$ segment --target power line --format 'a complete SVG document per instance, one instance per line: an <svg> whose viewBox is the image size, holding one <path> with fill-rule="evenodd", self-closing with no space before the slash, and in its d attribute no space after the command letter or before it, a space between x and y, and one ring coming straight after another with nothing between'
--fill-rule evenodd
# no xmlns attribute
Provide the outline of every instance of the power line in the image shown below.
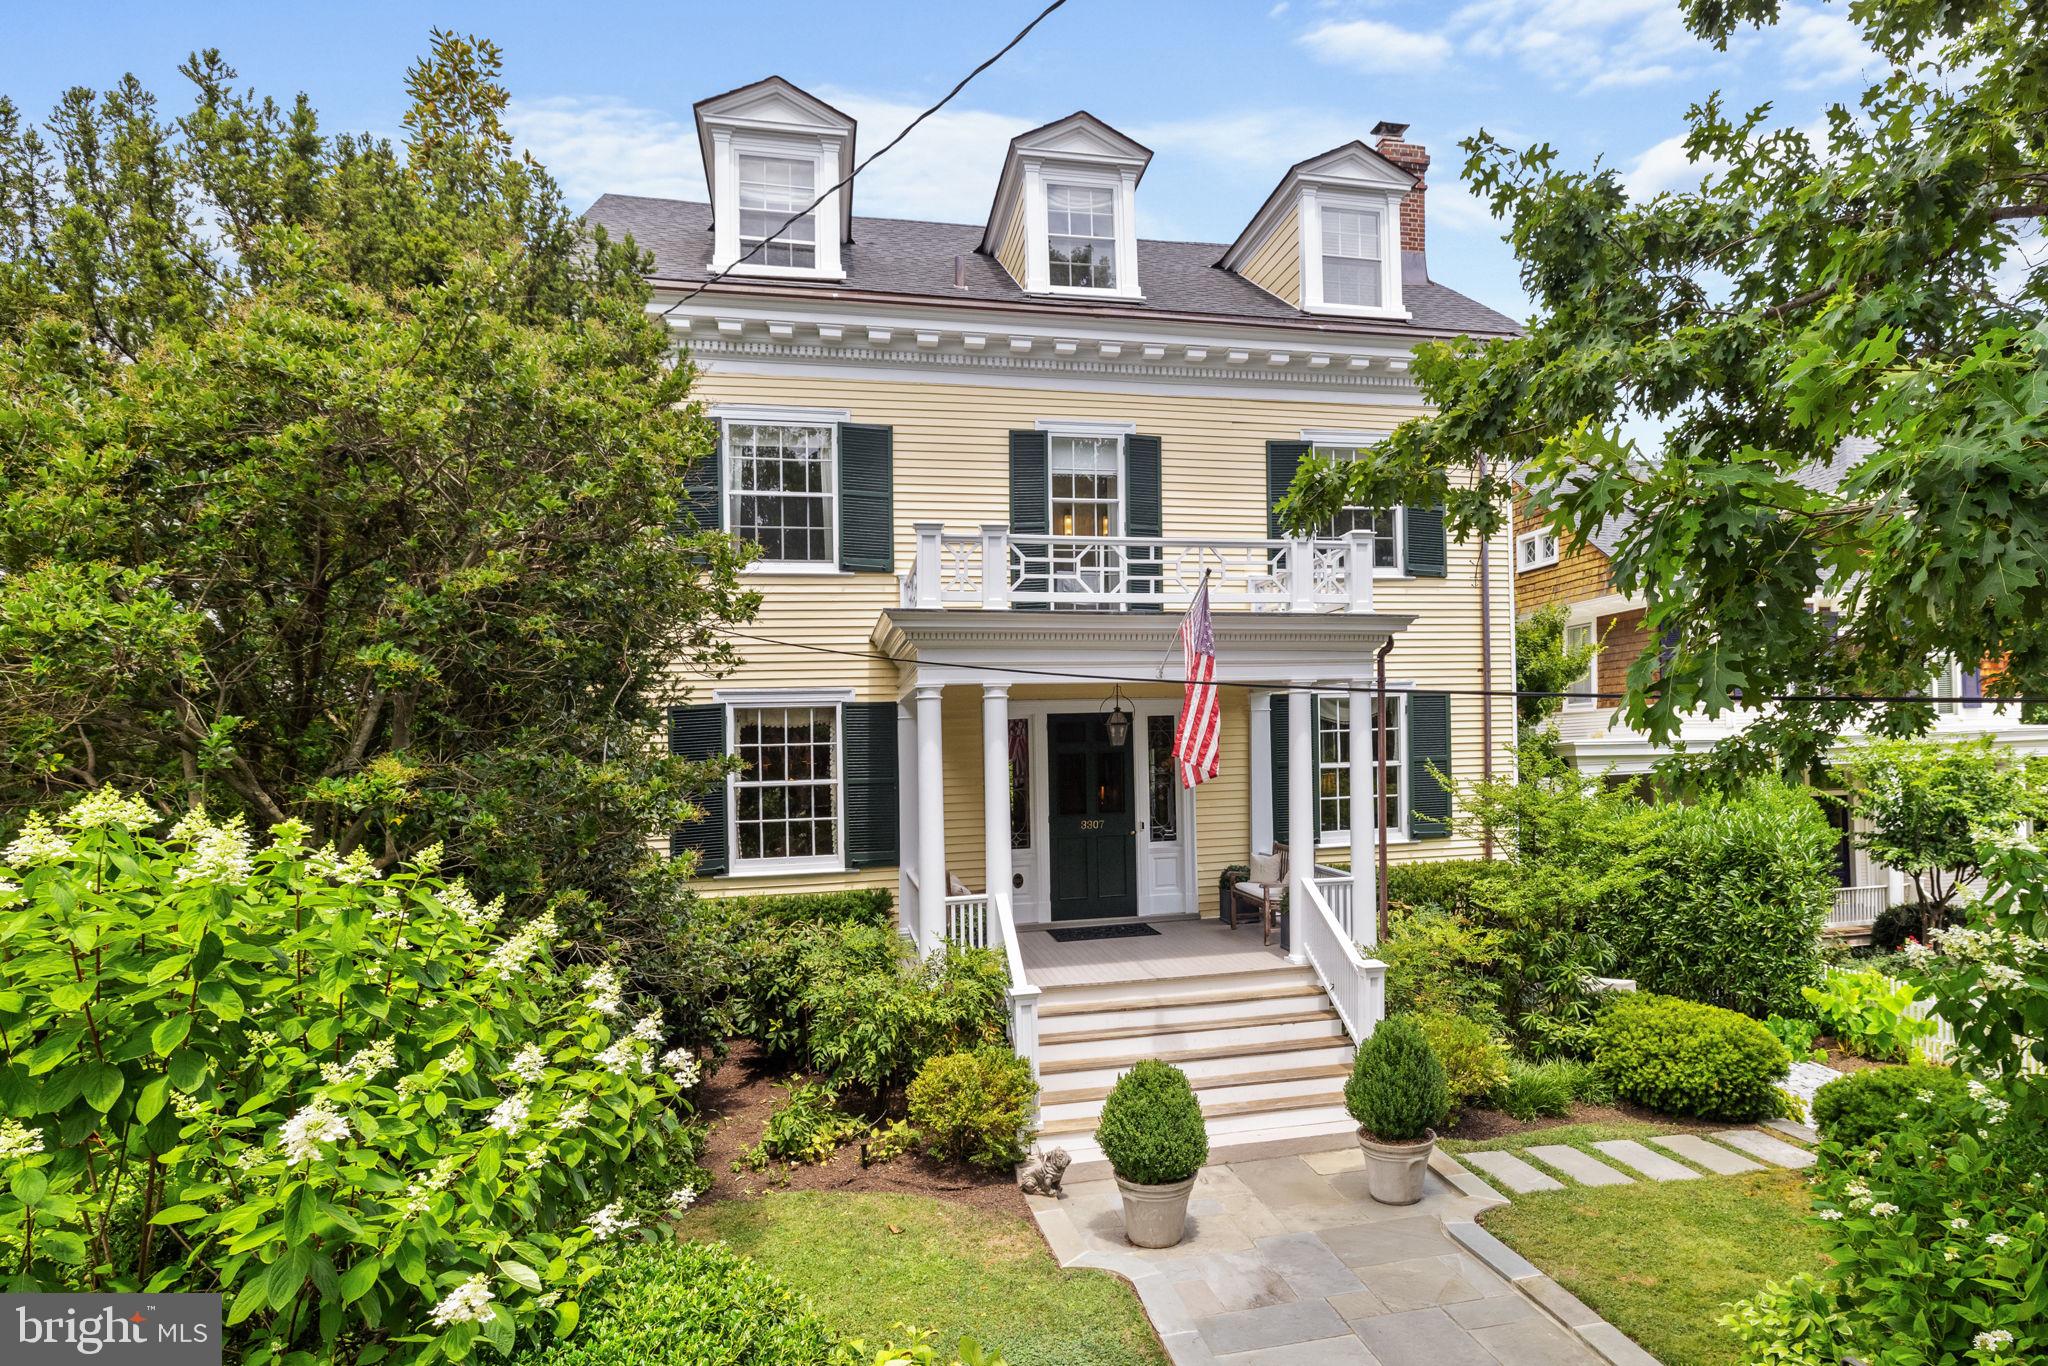
<svg viewBox="0 0 2048 1366"><path fill-rule="evenodd" d="M713 285L722 281L730 271L745 263L796 223L813 212L832 194L849 186L862 171L901 142L913 130L948 104L977 76L993 65L1017 46L1044 20L1065 4L1067 0L1053 0L1002 47L958 81L943 98L923 111L885 145L860 162L842 179L824 191L807 206L790 217L728 266L716 272L695 288L664 309L661 315L664 319L677 308L697 297Z"/></svg>
<svg viewBox="0 0 2048 1366"><path fill-rule="evenodd" d="M1823 703L1912 704L1957 703L1989 707L2048 704L2048 698L2027 697L1937 698L1922 694L1792 693L1744 700L1745 706L1769 703L1818 705ZM1074 669L1045 669L1003 664L984 664L942 659L920 659L918 663L970 672L1040 677L1056 681L1186 685L1187 679L1091 672ZM1549 691L1513 688L1431 688L1426 691L1449 696L1470 697L1627 700L1628 692ZM856 650L797 641L728 629L726 635L776 647L894 665L906 662L874 650ZM1295 680L1216 680L1209 680L1215 687L1259 691L1289 691L1301 688ZM1315 684L1314 692L1374 695L1378 690L1370 684L1336 687Z"/></svg>

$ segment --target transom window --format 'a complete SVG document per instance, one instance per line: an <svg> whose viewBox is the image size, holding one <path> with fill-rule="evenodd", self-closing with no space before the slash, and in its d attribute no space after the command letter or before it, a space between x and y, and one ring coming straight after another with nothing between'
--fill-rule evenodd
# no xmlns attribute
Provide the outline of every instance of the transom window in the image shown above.
<svg viewBox="0 0 2048 1366"><path fill-rule="evenodd" d="M1107 188L1052 184L1046 186L1050 284L1055 287L1113 289L1116 285L1114 192Z"/></svg>
<svg viewBox="0 0 2048 1366"><path fill-rule="evenodd" d="M836 563L835 429L831 425L813 426L732 422L725 424L729 526L736 535L760 544L765 561L784 563Z"/></svg>
<svg viewBox="0 0 2048 1366"><path fill-rule="evenodd" d="M1383 301L1380 214L1376 211L1325 206L1321 209L1323 294L1325 304L1364 307L1380 307Z"/></svg>
<svg viewBox="0 0 2048 1366"><path fill-rule="evenodd" d="M738 184L741 254L751 264L807 269L816 267L816 214L804 213L779 232L784 222L810 205L815 196L815 165L811 160L742 154L738 158ZM766 242L750 258L745 254L773 234L774 240Z"/></svg>
<svg viewBox="0 0 2048 1366"><path fill-rule="evenodd" d="M1374 509L1348 504L1333 518L1317 527L1315 536L1340 538L1354 530L1370 532L1373 537L1373 563L1375 568L1396 569L1401 563L1401 519L1399 509ZM1364 453L1365 447L1317 444L1313 449L1317 456L1356 461Z"/></svg>
<svg viewBox="0 0 2048 1366"><path fill-rule="evenodd" d="M1597 704L1597 650L1589 660L1584 673L1566 685L1565 706L1576 709L1591 708ZM1569 651L1596 646L1595 624L1590 622L1566 624L1563 636L1563 646Z"/></svg>
<svg viewBox="0 0 2048 1366"><path fill-rule="evenodd" d="M746 767L733 778L735 858L742 862L792 860L835 861L839 858L839 801L838 708L833 705L811 706L735 707L732 712L735 752Z"/></svg>
<svg viewBox="0 0 2048 1366"><path fill-rule="evenodd" d="M1349 706L1354 702L1371 710L1376 700L1368 695L1319 695L1317 699L1317 787L1319 844L1339 844L1348 840L1350 828L1350 755ZM1389 836L1405 836L1409 822L1404 800L1405 709L1403 696L1391 692L1386 699L1387 760L1384 770L1378 770L1378 718L1368 722L1373 735L1369 760L1384 777L1387 798L1386 817Z"/></svg>
<svg viewBox="0 0 2048 1366"><path fill-rule="evenodd" d="M1526 571L1556 564L1559 559L1559 543L1556 531L1538 528L1519 534L1516 541L1518 571Z"/></svg>

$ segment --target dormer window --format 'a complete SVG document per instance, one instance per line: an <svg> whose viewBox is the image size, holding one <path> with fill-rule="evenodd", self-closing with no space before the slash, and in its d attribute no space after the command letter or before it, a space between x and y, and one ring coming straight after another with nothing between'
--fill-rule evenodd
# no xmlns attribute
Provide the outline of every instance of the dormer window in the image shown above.
<svg viewBox="0 0 2048 1366"><path fill-rule="evenodd" d="M1352 142L1294 165L1217 264L1306 313L1404 320L1410 316L1402 301L1402 222L1419 190L1417 175L1362 142Z"/></svg>
<svg viewBox="0 0 2048 1366"><path fill-rule="evenodd" d="M1054 183L1046 186L1049 282L1056 287L1114 290L1116 282L1116 245L1114 191L1107 189Z"/></svg>
<svg viewBox="0 0 2048 1366"><path fill-rule="evenodd" d="M1381 307L1384 296L1380 219L1378 211L1326 206L1321 208L1323 301L1329 305L1371 308Z"/></svg>
<svg viewBox="0 0 2048 1366"><path fill-rule="evenodd" d="M816 267L816 212L809 212L791 222L792 216L809 207L816 196L814 161L752 155L738 156L740 255L758 264L804 269Z"/></svg>

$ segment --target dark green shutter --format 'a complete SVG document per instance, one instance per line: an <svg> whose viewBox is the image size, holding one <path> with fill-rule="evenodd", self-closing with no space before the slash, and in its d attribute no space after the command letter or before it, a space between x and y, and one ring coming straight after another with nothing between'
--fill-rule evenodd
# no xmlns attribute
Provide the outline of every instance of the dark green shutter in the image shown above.
<svg viewBox="0 0 2048 1366"><path fill-rule="evenodd" d="M1449 836L1452 795L1446 783L1451 777L1450 697L1445 693L1415 692L1408 694L1407 775L1412 839L1437 839ZM1433 765L1446 781L1440 782L1430 770Z"/></svg>
<svg viewBox="0 0 2048 1366"><path fill-rule="evenodd" d="M892 431L891 427L844 423L838 425L840 491L839 504L839 568L850 571L887 573L894 571Z"/></svg>
<svg viewBox="0 0 2048 1366"><path fill-rule="evenodd" d="M894 702L844 704L842 711L842 742L847 863L850 868L889 867L899 864L898 749L898 708Z"/></svg>
<svg viewBox="0 0 2048 1366"><path fill-rule="evenodd" d="M1134 538L1161 537L1163 524L1161 482L1162 444L1158 436L1130 435L1125 439L1125 473L1127 484L1125 535ZM1158 553L1154 551L1133 552L1130 573L1134 591L1157 595L1161 581L1161 565ZM1159 603L1139 603L1141 610L1159 610Z"/></svg>
<svg viewBox="0 0 2048 1366"><path fill-rule="evenodd" d="M729 867L727 840L727 788L722 779L697 799L704 812L702 819L671 832L671 856L693 849L698 853L697 875L708 877L724 876ZM673 755L696 761L712 760L727 754L726 711L722 704L686 706L678 705L669 708L669 751Z"/></svg>
<svg viewBox="0 0 2048 1366"><path fill-rule="evenodd" d="M1010 433L1010 529L1013 534L1044 537L1050 530L1049 441L1045 432L1017 430ZM1043 593L1048 585L1048 565L1041 551L1035 550L1023 557L1026 570L1036 568L1038 572L1021 574L1016 586L1021 591ZM1041 607L1045 604L1031 603L1018 606Z"/></svg>
<svg viewBox="0 0 2048 1366"><path fill-rule="evenodd" d="M1405 572L1415 576L1444 578L1447 573L1446 541L1443 508L1409 506L1405 514Z"/></svg>
<svg viewBox="0 0 2048 1366"><path fill-rule="evenodd" d="M1305 442L1269 441L1266 447L1268 497L1267 535L1271 538L1278 538L1287 534L1281 525L1277 513L1277 505L1292 483L1300 463L1310 455L1311 445Z"/></svg>
<svg viewBox="0 0 2048 1366"><path fill-rule="evenodd" d="M1270 746L1273 776L1272 787L1273 842L1276 847L1287 843L1289 832L1288 741L1288 693L1277 692L1271 695L1270 727L1271 735Z"/></svg>
<svg viewBox="0 0 2048 1366"><path fill-rule="evenodd" d="M723 528L720 471L722 461L723 439L723 424L713 423L717 438L712 450L699 458L686 469L683 483L688 505L676 521L676 530L682 534L691 530L690 520L694 518L694 530L717 530Z"/></svg>

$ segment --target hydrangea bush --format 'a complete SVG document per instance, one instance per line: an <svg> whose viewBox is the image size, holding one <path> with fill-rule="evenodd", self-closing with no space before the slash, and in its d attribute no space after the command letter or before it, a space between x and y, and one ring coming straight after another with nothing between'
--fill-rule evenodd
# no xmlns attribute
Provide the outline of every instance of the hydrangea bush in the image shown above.
<svg viewBox="0 0 2048 1366"><path fill-rule="evenodd" d="M259 848L237 820L217 824L195 810L157 840L158 816L141 800L102 790L54 818L32 814L0 857L0 1180L0 1247L15 1289L218 1291L231 1340L247 1363L423 1361L465 1357L480 1340L506 1351L539 1324L566 1335L578 1319L577 1291L661 1197L646 1182L672 1177L679 1204L704 1183L687 1099L700 1067L687 1050L663 1050L659 1016L632 1017L610 967L565 975L554 966L551 915L509 929L457 879L438 878L438 849L383 877L362 853L305 848L303 827L285 823Z"/></svg>

